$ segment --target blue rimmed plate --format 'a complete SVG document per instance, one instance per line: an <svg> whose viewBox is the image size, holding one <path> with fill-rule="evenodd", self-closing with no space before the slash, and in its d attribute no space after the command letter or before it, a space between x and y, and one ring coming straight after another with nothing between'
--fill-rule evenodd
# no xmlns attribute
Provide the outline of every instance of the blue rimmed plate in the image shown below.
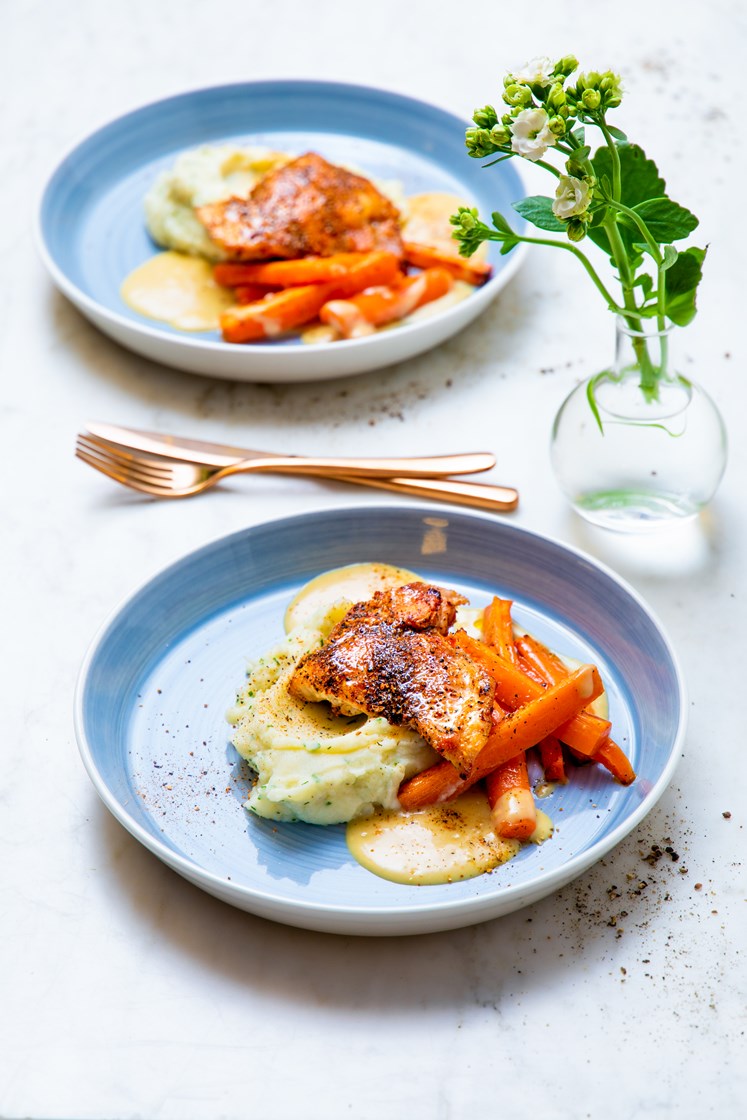
<svg viewBox="0 0 747 1120"><path fill-rule="evenodd" d="M57 287L100 329L131 350L172 367L216 377L250 381L303 381L339 377L389 365L431 348L463 328L485 309L520 265L520 250L505 258L492 246L493 279L465 300L434 317L364 338L309 346L292 339L240 346L225 344L216 332L186 334L146 319L129 309L120 296L120 286L129 272L158 251L145 230L142 200L157 174L170 166L181 151L203 144L227 142L263 144L294 153L316 150L328 159L356 165L372 176L400 180L406 192L445 191L467 199L487 215L497 209L507 211L524 193L518 173L509 162L486 171L465 153L463 120L439 108L392 92L345 84L310 81L264 81L200 89L153 103L108 123L73 149L54 171L43 194L38 221L38 238L45 263ZM524 228L516 214L516 228Z"/></svg>
<svg viewBox="0 0 747 1120"><path fill-rule="evenodd" d="M172 564L134 593L103 627L84 661L76 696L76 731L86 770L107 807L140 842L187 879L230 904L279 922L335 933L379 935L431 932L468 925L512 912L551 893L585 871L632 830L657 801L673 774L685 733L685 690L675 655L657 619L629 586L590 558L549 539L485 516L430 511L420 507L377 507L318 512L263 524L218 540ZM464 882L415 888L386 881L361 868L347 852L344 828L276 824L249 815L243 807L248 777L230 741L225 713L243 679L247 658L263 652L281 636L287 602L305 582L327 568L374 559L418 571L426 579L456 588L480 606L495 593L514 599L516 620L550 645L599 667L606 684L615 736L631 757L639 777L629 789L615 784L601 767L581 767L543 803L557 830L542 847L529 846L496 871Z"/></svg>

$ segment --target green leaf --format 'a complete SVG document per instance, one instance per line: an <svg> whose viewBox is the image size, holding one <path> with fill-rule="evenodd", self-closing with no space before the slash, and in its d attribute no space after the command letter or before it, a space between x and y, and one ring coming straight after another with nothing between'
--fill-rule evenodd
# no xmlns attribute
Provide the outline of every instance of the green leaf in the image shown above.
<svg viewBox="0 0 747 1120"><path fill-rule="evenodd" d="M543 230L553 232L564 232L565 226L552 212L553 199L546 196L531 196L512 204L514 209L532 224Z"/></svg>
<svg viewBox="0 0 747 1120"><path fill-rule="evenodd" d="M633 286L640 287L646 300L649 297L653 288L653 281L650 275L643 273L637 276L633 282Z"/></svg>
<svg viewBox="0 0 747 1120"><path fill-rule="evenodd" d="M627 142L627 135L623 131L618 128L613 126L607 125L607 130L612 137L617 140L623 142Z"/></svg>
<svg viewBox="0 0 747 1120"><path fill-rule="evenodd" d="M615 145L620 158L621 202L631 209L650 199L665 197L666 186L653 161L648 159L639 146L624 142ZM611 196L613 177L612 155L606 144L595 153L592 162L596 176L604 191ZM589 238L607 254L611 255L608 237L601 225L593 222L588 231ZM628 226L621 225L620 230L626 249L631 253L633 242L641 238L633 236Z"/></svg>
<svg viewBox="0 0 747 1120"><path fill-rule="evenodd" d="M514 232L507 221L500 212L493 212L491 216L493 225L496 229L509 235L513 236Z"/></svg>
<svg viewBox="0 0 747 1120"><path fill-rule="evenodd" d="M702 266L707 251L692 247L679 253L677 259L665 273L665 314L675 325L684 326L690 323L696 314L696 291L702 276Z"/></svg>
<svg viewBox="0 0 747 1120"><path fill-rule="evenodd" d="M665 197L646 200L632 208L644 221L655 241L661 244L685 238L698 226L699 222L695 215L675 202Z"/></svg>
<svg viewBox="0 0 747 1120"><path fill-rule="evenodd" d="M676 248L670 244L663 245L663 261L661 267L663 272L670 268L678 258L679 254Z"/></svg>
<svg viewBox="0 0 747 1120"><path fill-rule="evenodd" d="M630 208L635 208L641 203L649 199L665 197L666 186L653 161L648 159L642 149L637 145L624 142L616 145L620 160L621 184L621 202ZM592 162L597 178L601 180L604 176L613 181L611 150L605 145L595 153Z"/></svg>

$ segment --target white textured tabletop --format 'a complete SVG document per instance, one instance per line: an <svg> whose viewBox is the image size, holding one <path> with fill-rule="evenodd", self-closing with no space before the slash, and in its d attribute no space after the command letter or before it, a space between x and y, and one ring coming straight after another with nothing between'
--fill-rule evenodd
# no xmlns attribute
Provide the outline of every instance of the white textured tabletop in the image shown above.
<svg viewBox="0 0 747 1120"><path fill-rule="evenodd" d="M745 731L739 707L744 695L745 440L744 263L747 253L740 201L747 181L740 75L747 61L747 17L739 0L517 4L384 0L372 4L249 0L230 9L193 0L78 0L60 5L7 0L1 13L5 116L0 313L3 460L3 776L0 785L0 1116L116 1120L270 1117L473 1117L530 1112L554 1119L742 1115L745 1101ZM271 924L218 902L164 867L107 814L83 770L72 731L72 697L79 665L98 624L136 584L182 553L222 534L280 515L383 499L374 492L286 479L250 480L195 502L157 504L120 490L73 458L75 433L93 418L296 452L383 453L492 448L499 458L494 480L516 484L523 500L514 522L586 549L618 569L650 603L672 637L687 678L692 706L684 754L672 785L645 821L601 863L557 894L503 919L455 932L404 939L341 938ZM532 56L572 52L589 68L614 68L627 87L619 123L656 159L673 195L701 216L700 238L710 246L698 318L678 339L682 369L707 385L731 426L730 464L716 500L691 539L674 540L665 563L584 531L565 506L549 468L548 437L554 412L576 382L612 357L610 318L569 256L538 250L475 326L423 357L357 379L297 386L229 384L173 372L130 354L97 332L51 287L33 245L33 209L45 177L73 141L133 106L192 87L266 77L334 78L388 88L440 104L468 119L475 105L499 99L501 73Z"/></svg>

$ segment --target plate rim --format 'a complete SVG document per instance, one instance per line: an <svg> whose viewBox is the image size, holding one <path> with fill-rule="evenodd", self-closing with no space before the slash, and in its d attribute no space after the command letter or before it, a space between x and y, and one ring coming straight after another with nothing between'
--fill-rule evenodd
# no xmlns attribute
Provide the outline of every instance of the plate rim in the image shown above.
<svg viewBox="0 0 747 1120"><path fill-rule="evenodd" d="M85 730L84 703L88 676L95 656L112 626L144 590L176 568L230 542L259 531L312 521L321 514L356 515L374 519L391 515L433 516L433 506L420 504L331 507L272 518L211 539L169 561L141 581L116 604L93 634L79 669L74 692L73 717L76 742L86 772L102 802L125 829L162 862L204 890L230 904L261 917L323 932L372 935L432 932L465 926L507 914L557 891L588 869L630 834L658 802L672 780L683 753L689 715L687 686L676 649L657 614L635 588L606 564L577 547L549 535L507 522L501 522L510 532L549 543L595 567L625 591L651 621L668 652L678 687L680 699L676 732L661 775L624 820L590 846L540 878L539 882L510 884L493 893L414 907L402 904L347 907L341 904L291 900L270 890L233 883L174 851L136 822L110 790L96 763L94 753ZM462 521L495 523L495 519L477 511L456 511ZM388 925L404 927L387 929Z"/></svg>
<svg viewBox="0 0 747 1120"><path fill-rule="evenodd" d="M41 261L58 290L76 306L121 331L131 331L162 345L185 346L188 351L204 355L242 352L250 355L268 357L278 351L271 342L244 343L239 346L216 339L204 339L185 331L182 336L164 331L144 318L142 323L105 306L80 288L54 260L44 233L43 212L53 181L65 164L82 147L113 126L121 124L141 113L191 97L239 89L280 86L294 86L300 89L311 86L348 90L352 89L409 103L460 121L456 113L438 104L384 87L361 83L330 81L319 79L278 78L204 85L147 101L108 119L70 144L54 162L44 178L35 203L32 235ZM502 268L470 296L470 301L478 299L482 311L514 276L525 260L530 246L523 242L516 246ZM356 353L381 335L314 344L314 353ZM397 337L407 337L426 332L432 321L424 320L397 327ZM510 163L524 193L528 189L525 170L518 158ZM437 318L438 323L448 323L461 309L458 304L444 310ZM284 347L282 352L285 356L293 352Z"/></svg>

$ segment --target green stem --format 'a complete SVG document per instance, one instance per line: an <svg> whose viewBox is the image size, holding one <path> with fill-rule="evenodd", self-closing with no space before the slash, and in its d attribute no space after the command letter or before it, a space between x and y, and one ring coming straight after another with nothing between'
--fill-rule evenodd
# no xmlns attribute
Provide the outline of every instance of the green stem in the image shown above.
<svg viewBox="0 0 747 1120"><path fill-rule="evenodd" d="M623 317L632 331L642 332L642 320L635 298L630 264L617 224L615 215L610 206L603 225L608 237L613 258L618 268L623 295L624 308ZM634 335L631 340L640 374L640 387L647 400L655 400L658 395L658 385L659 371L651 360L645 338Z"/></svg>
<svg viewBox="0 0 747 1120"><path fill-rule="evenodd" d="M659 245L653 237L644 221L636 211L626 206L618 200L613 200L609 203L615 209L629 218L635 224L642 236L658 268L662 264L663 260Z"/></svg>
<svg viewBox="0 0 747 1120"><path fill-rule="evenodd" d="M618 149L616 143L609 130L604 119L603 115L600 115L596 122L603 134L610 153L611 158L613 179L612 183L613 199L618 203L621 198L621 167Z"/></svg>
<svg viewBox="0 0 747 1120"><path fill-rule="evenodd" d="M535 165L551 172L556 178L560 178L562 172L553 165L543 160L534 161Z"/></svg>
<svg viewBox="0 0 747 1120"><path fill-rule="evenodd" d="M586 255L573 244L551 239L528 237L511 232L516 242L523 242L528 244L545 245L571 252L580 262L604 298L607 303L609 310L618 315L625 315L626 310L618 305L604 284ZM490 231L483 239L501 242L505 240L505 233L495 232Z"/></svg>

